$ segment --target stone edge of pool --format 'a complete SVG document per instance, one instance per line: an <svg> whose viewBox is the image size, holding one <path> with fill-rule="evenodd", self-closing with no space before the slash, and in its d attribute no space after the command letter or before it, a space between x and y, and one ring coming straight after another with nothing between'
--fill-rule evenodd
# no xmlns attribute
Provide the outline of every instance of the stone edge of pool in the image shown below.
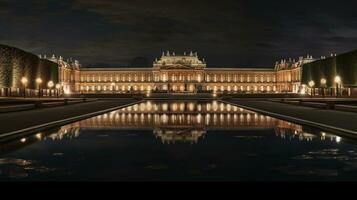
<svg viewBox="0 0 357 200"><path fill-rule="evenodd" d="M220 100L221 102L229 104L243 108L255 112L273 117L279 119L291 122L316 128L320 129L324 131L343 136L355 139L357 139L357 132L355 131L345 129L320 123L310 121L281 114L271 112L247 106L242 105L235 103L223 100Z"/></svg>
<svg viewBox="0 0 357 200"><path fill-rule="evenodd" d="M144 100L140 100L134 102L119 106L118 106L111 108L82 115L68 118L51 122L22 129L6 133L1 134L0 137L0 142L4 142L18 138L27 136L37 132L42 131L71 123L82 120L97 116L103 114L117 110L126 107L140 103L146 101Z"/></svg>

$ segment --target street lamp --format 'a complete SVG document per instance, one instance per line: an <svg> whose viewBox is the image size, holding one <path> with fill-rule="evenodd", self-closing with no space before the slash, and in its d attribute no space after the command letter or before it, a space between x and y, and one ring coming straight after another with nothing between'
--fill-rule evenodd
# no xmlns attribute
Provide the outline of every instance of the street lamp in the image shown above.
<svg viewBox="0 0 357 200"><path fill-rule="evenodd" d="M309 85L309 86L311 89L311 98L313 95L313 87L315 86L315 82L312 80L308 83Z"/></svg>
<svg viewBox="0 0 357 200"><path fill-rule="evenodd" d="M42 82L43 82L41 78L37 78L36 81L36 82L38 85L38 91L39 89L38 94L39 99L41 96L41 86Z"/></svg>
<svg viewBox="0 0 357 200"><path fill-rule="evenodd" d="M59 89L61 88L61 84L58 84L58 82L55 86L57 94L57 98L59 98Z"/></svg>
<svg viewBox="0 0 357 200"><path fill-rule="evenodd" d="M52 91L51 93L53 86L54 88L54 82L53 81L49 81L47 85L49 89L49 95L51 98L51 95Z"/></svg>
<svg viewBox="0 0 357 200"><path fill-rule="evenodd" d="M29 80L25 77L22 77L21 80L22 85L23 84L24 88L24 92L23 95L25 99L26 97L26 88L28 81Z"/></svg>
<svg viewBox="0 0 357 200"><path fill-rule="evenodd" d="M325 97L325 89L327 81L325 78L322 78L320 81L321 84L323 97Z"/></svg>
<svg viewBox="0 0 357 200"><path fill-rule="evenodd" d="M339 85L341 88L341 77L337 75L334 80L334 81L336 84L336 96L337 98L339 93L340 93L339 89Z"/></svg>

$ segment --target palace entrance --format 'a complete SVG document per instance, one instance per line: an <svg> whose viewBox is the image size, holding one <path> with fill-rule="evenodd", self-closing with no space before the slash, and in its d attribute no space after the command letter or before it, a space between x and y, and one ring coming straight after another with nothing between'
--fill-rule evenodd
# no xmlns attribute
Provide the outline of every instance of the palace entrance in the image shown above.
<svg viewBox="0 0 357 200"><path fill-rule="evenodd" d="M158 91L170 93L196 93L202 89L202 86L197 84L191 83L168 83L166 84L161 84L157 86L156 87Z"/></svg>

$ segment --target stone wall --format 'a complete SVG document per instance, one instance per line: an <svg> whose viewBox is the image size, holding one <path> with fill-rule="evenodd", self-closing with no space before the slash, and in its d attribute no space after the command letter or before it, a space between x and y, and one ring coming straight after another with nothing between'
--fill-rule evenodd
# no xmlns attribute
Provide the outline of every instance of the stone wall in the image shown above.
<svg viewBox="0 0 357 200"><path fill-rule="evenodd" d="M41 59L35 55L16 48L0 44L0 88L6 88L10 87L14 88L18 88L22 87L21 82L21 78L25 76L28 80L27 88L35 88L36 86L35 79L40 76L43 81L43 87L46 87L47 82L51 80L57 83L58 81L58 64L47 60Z"/></svg>

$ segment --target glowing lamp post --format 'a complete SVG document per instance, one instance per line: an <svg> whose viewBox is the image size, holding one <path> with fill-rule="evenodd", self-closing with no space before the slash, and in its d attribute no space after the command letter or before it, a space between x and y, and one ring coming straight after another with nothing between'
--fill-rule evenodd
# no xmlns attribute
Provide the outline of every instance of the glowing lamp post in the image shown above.
<svg viewBox="0 0 357 200"><path fill-rule="evenodd" d="M325 96L325 89L327 81L325 78L322 78L320 81L320 82L322 89L322 94L324 98Z"/></svg>
<svg viewBox="0 0 357 200"><path fill-rule="evenodd" d="M21 82L24 88L24 90L23 95L25 99L26 97L26 88L28 81L29 80L25 77L22 77Z"/></svg>
<svg viewBox="0 0 357 200"><path fill-rule="evenodd" d="M38 96L40 99L41 95L41 86L42 82L43 82L41 78L37 78L36 81L36 82L38 85Z"/></svg>
<svg viewBox="0 0 357 200"><path fill-rule="evenodd" d="M309 86L311 89L311 98L313 96L313 92L315 84L316 83L312 80L308 83L309 85Z"/></svg>
<svg viewBox="0 0 357 200"><path fill-rule="evenodd" d="M338 95L340 92L339 87L341 87L341 83L342 81L340 76L336 76L334 80L334 81L336 85L336 97L338 97Z"/></svg>
<svg viewBox="0 0 357 200"><path fill-rule="evenodd" d="M56 90L57 98L59 98L59 91L61 87L61 84L56 84L55 86Z"/></svg>
<svg viewBox="0 0 357 200"><path fill-rule="evenodd" d="M49 81L47 85L49 89L49 95L51 98L52 95L52 91L51 93L53 86L54 88L54 82L53 81Z"/></svg>

